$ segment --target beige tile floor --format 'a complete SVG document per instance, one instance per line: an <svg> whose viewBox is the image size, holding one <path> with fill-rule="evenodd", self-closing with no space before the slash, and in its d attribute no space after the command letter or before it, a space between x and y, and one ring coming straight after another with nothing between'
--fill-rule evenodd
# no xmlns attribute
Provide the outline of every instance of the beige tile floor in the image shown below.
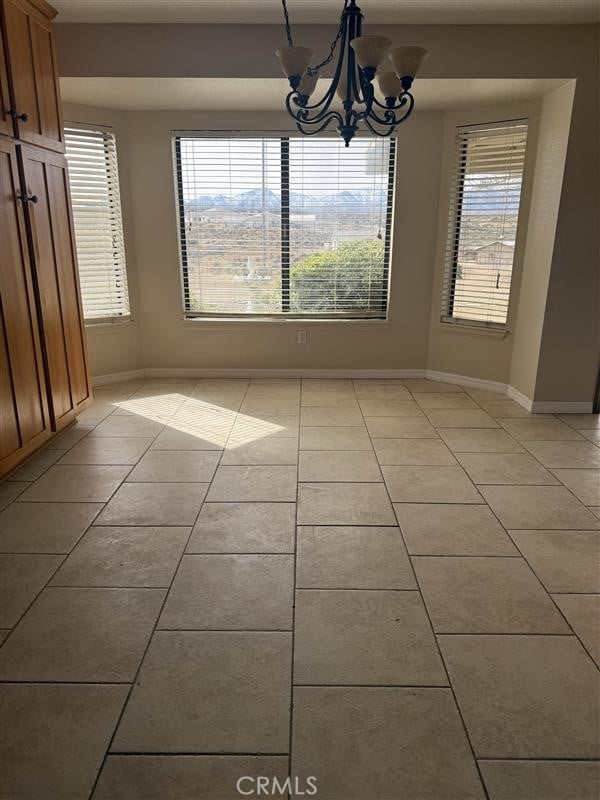
<svg viewBox="0 0 600 800"><path fill-rule="evenodd" d="M7 800L218 800L242 797L235 785L241 776L298 777L298 798L307 777L316 776L320 800L599 800L600 733L598 720L600 640L600 458L598 414L532 416L504 396L429 380L310 380L249 379L151 380L98 387L95 402L74 425L0 485L0 751L0 797Z"/></svg>

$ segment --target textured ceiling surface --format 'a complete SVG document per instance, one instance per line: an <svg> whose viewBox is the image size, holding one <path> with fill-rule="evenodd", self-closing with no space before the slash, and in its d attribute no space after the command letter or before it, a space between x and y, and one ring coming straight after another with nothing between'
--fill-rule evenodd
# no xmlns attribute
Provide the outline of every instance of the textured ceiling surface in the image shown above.
<svg viewBox="0 0 600 800"><path fill-rule="evenodd" d="M119 110L224 111L281 111L284 107L284 98L289 87L286 79L171 78L83 78L63 77L60 81L63 101ZM565 82L557 79L421 79L415 82L414 93L418 110L437 110L522 100L542 96ZM319 96L330 83L321 79L317 88Z"/></svg>
<svg viewBox="0 0 600 800"><path fill-rule="evenodd" d="M600 0L358 0L370 23L392 24L566 24L600 22ZM56 22L139 23L223 23L276 24L281 22L281 0L53 0L52 5L60 12ZM291 21L298 23L334 23L342 5L342 0L288 0Z"/></svg>

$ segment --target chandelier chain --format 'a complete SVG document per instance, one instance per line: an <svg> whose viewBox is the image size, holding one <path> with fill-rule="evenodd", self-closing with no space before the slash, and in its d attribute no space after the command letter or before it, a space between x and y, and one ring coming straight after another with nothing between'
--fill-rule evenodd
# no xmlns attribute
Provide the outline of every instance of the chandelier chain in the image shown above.
<svg viewBox="0 0 600 800"><path fill-rule="evenodd" d="M309 74L313 74L330 62L333 58L337 45L344 31L345 25L345 20L343 16L348 4L349 0L344 0L342 11L342 15L339 29L335 38L332 42L330 47L330 51L328 55L324 60L314 67L309 67L307 71Z"/></svg>
<svg viewBox="0 0 600 800"><path fill-rule="evenodd" d="M307 70L308 74L313 75L332 60L339 41L344 31L345 23L343 16L342 17L339 28L335 38L332 42L330 47L330 51L327 57L313 68L309 66ZM287 6L287 0L282 0L282 2L287 40L290 47L293 46L293 42ZM342 16L347 7L349 0L343 0Z"/></svg>
<svg viewBox="0 0 600 800"><path fill-rule="evenodd" d="M293 41L292 37L290 24L289 19L289 15L287 7L287 3L286 0L282 0L283 11L284 15L285 27L288 44L291 48L293 45Z"/></svg>

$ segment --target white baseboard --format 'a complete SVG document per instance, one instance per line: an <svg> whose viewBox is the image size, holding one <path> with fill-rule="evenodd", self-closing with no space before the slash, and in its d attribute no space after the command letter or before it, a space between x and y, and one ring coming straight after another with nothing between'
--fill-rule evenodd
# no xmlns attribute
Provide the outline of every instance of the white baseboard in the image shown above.
<svg viewBox="0 0 600 800"><path fill-rule="evenodd" d="M593 409L593 401L574 402L564 401L533 401L514 387L508 384L507 391L507 395L530 413L539 414L569 414L592 413Z"/></svg>
<svg viewBox="0 0 600 800"><path fill-rule="evenodd" d="M534 401L532 404L532 413L578 414L585 414L593 412L593 402L572 402Z"/></svg>
<svg viewBox="0 0 600 800"><path fill-rule="evenodd" d="M425 378L505 394L531 413L591 413L594 407L591 402L533 401L511 385L498 382L434 370L418 369L314 369L303 368L291 369L253 369L231 368L227 369L205 368L147 368L92 377L92 386L101 386L121 382L146 378L235 378L258 377L287 378L301 377L305 378L338 379L346 378L363 379L384 379Z"/></svg>
<svg viewBox="0 0 600 800"><path fill-rule="evenodd" d="M422 369L381 369L377 370L365 369L273 369L269 368L257 369L229 368L222 369L212 368L148 368L96 376L92 376L92 386L99 386L142 378L243 378L256 377L293 378L297 377L326 379L327 378L385 379L424 378L426 371Z"/></svg>
<svg viewBox="0 0 600 800"><path fill-rule="evenodd" d="M505 394L507 390L507 385L503 383L499 382L465 376L433 370L426 370L426 378L443 382L468 386L474 388Z"/></svg>
<svg viewBox="0 0 600 800"><path fill-rule="evenodd" d="M514 387L512 385L507 385L507 396L516 402L529 412L532 412L533 405L533 401Z"/></svg>
<svg viewBox="0 0 600 800"><path fill-rule="evenodd" d="M147 372L145 369L136 369L138 370L133 370L96 376L92 376L92 386L94 387L132 380L145 379Z"/></svg>
<svg viewBox="0 0 600 800"><path fill-rule="evenodd" d="M425 370L421 369L312 369L305 368L287 369L273 369L269 368L247 369L238 368L220 369L203 369L191 368L183 369L161 368L151 368L146 370L146 377L151 378L176 378L180 377L191 378L215 377L230 378L262 377L283 378L326 378L338 379L342 378L383 379L421 378L425 376Z"/></svg>

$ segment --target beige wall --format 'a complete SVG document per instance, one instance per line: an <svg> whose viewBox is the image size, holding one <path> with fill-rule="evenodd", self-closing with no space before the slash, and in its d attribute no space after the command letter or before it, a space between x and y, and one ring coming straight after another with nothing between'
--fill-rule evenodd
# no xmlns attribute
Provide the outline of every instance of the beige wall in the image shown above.
<svg viewBox="0 0 600 800"><path fill-rule="evenodd" d="M311 344L303 347L295 343L296 326L286 323L248 325L195 328L174 318L179 306L175 234L170 166L158 131L186 126L172 115L146 114L146 125L125 124L131 147L132 193L156 207L152 215L134 202L131 226L138 271L142 358L149 366L254 366L383 368L424 366L430 314L436 224L429 220L438 204L441 132L433 114L419 114L401 130L404 184L399 184L400 214L396 214L394 275L390 324L380 327L349 323L310 328ZM472 26L441 26L369 27L368 32L389 34L395 42L421 43L432 51L423 74L428 77L577 78L571 130L565 169L538 361L533 379L531 358L516 362L512 373L522 390L535 401L591 401L600 350L597 307L598 199L598 26ZM58 25L57 38L61 75L277 77L280 71L272 52L282 41L281 26L127 25ZM505 381L511 376L512 343L464 333L453 334L452 369L476 377ZM298 26L296 39L323 51L332 34L329 26ZM434 332L430 351L433 365L442 370L447 362ZM215 114L195 115L190 127L218 127ZM150 220L171 231L164 236L149 238ZM159 309L169 322L149 319Z"/></svg>
<svg viewBox="0 0 600 800"><path fill-rule="evenodd" d="M514 328L514 344L512 361L510 367L510 384L527 397L534 397L550 275L568 140L575 83L571 82L546 96L542 102L541 123L535 165L530 218L528 226L520 293Z"/></svg>
<svg viewBox="0 0 600 800"><path fill-rule="evenodd" d="M140 336L142 364L153 368L356 368L360 369L423 368L426 361L435 241L431 234L436 225L441 149L441 114L419 113L399 132L399 153L410 152L411 157L398 163L392 243L392 272L388 321L245 321L183 320L171 142L172 130L238 130L242 126L248 129L285 130L289 124L285 115L273 113L248 119L233 113L206 114L191 112L112 112L118 143L122 191L127 186L131 202L124 207L125 236L128 244L128 269L132 285L132 310ZM104 374L106 327L101 331L88 326L93 374ZM89 108L66 105L65 117L89 121ZM120 335L130 338L127 324L110 336L111 346ZM308 331L308 344L297 344L297 330ZM107 114L96 108L97 121Z"/></svg>
<svg viewBox="0 0 600 800"><path fill-rule="evenodd" d="M580 90L588 104L587 113L579 106L571 121L549 283L534 396L542 402L568 393L573 398L592 398L596 390L600 364L600 248L599 235L600 213L600 173L598 162L600 151L600 138L597 124L600 101L599 85L597 81L581 86L579 80L575 93L575 105L582 100ZM566 91L558 94L553 103L564 115L572 100ZM596 49L596 70L600 67Z"/></svg>

